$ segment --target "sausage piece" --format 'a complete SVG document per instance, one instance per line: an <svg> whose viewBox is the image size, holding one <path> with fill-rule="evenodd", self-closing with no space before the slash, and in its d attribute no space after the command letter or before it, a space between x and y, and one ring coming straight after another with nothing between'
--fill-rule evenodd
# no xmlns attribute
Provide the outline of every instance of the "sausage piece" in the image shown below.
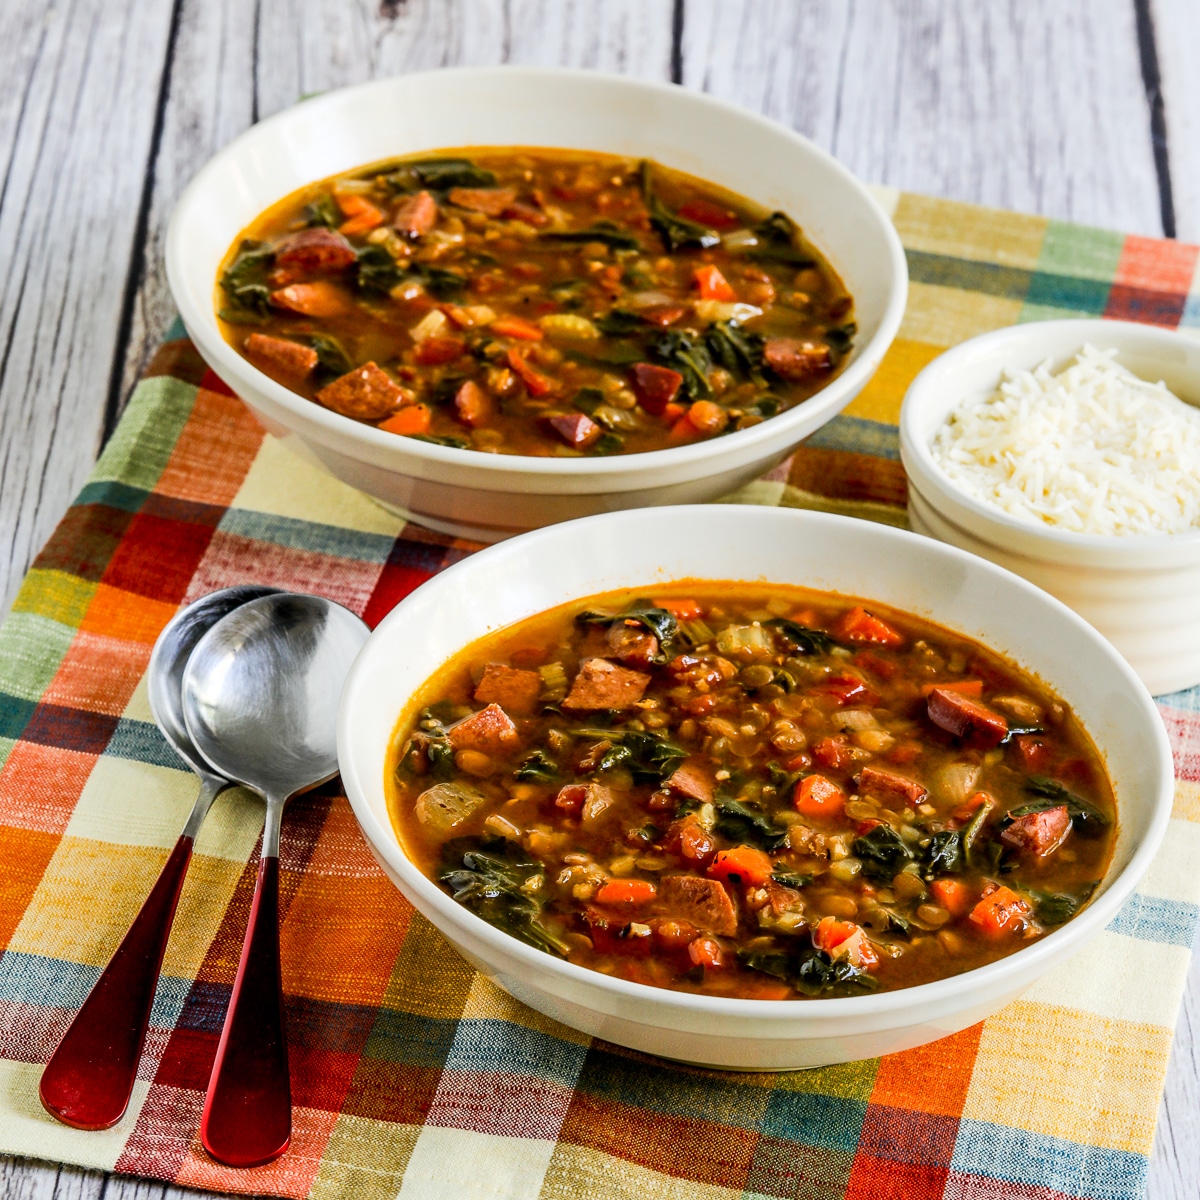
<svg viewBox="0 0 1200 1200"><path fill-rule="evenodd" d="M830 350L826 344L791 338L768 338L764 344L764 358L768 366L782 379L789 382L801 382L828 371L832 365Z"/></svg>
<svg viewBox="0 0 1200 1200"><path fill-rule="evenodd" d="M871 767L864 767L857 777L857 786L861 792L888 797L896 797L909 804L915 805L921 803L927 795L927 789L916 781L901 775Z"/></svg>
<svg viewBox="0 0 1200 1200"><path fill-rule="evenodd" d="M606 642L609 653L623 663L645 668L651 666L659 652L659 643L657 637L650 633L637 621L615 622L608 630Z"/></svg>
<svg viewBox="0 0 1200 1200"><path fill-rule="evenodd" d="M408 238L415 238L423 236L432 230L438 218L438 205L429 191L422 191L405 199L398 207L393 219L393 224L397 231Z"/></svg>
<svg viewBox="0 0 1200 1200"><path fill-rule="evenodd" d="M698 800L702 803L712 802L714 791L714 783L702 760L696 759L689 759L679 766L666 781L666 787L686 797Z"/></svg>
<svg viewBox="0 0 1200 1200"><path fill-rule="evenodd" d="M318 357L316 350L297 342L256 332L247 337L243 347L246 356L254 365L271 374L296 382L303 381L317 365Z"/></svg>
<svg viewBox="0 0 1200 1200"><path fill-rule="evenodd" d="M727 892L719 881L689 875L668 875L661 879L659 890L660 905L665 915L689 921L700 929L725 936L734 936L737 931L737 914Z"/></svg>
<svg viewBox="0 0 1200 1200"><path fill-rule="evenodd" d="M935 688L928 694L927 709L931 722L958 738L968 738L979 746L989 749L999 745L1008 734L1008 724L1005 718L988 707L957 692L941 688Z"/></svg>
<svg viewBox="0 0 1200 1200"><path fill-rule="evenodd" d="M1037 857L1045 857L1059 848L1070 831L1072 822L1067 806L1061 805L1044 811L1030 813L1014 819L1001 833L1001 840L1023 852L1028 852Z"/></svg>
<svg viewBox="0 0 1200 1200"><path fill-rule="evenodd" d="M342 271L356 261L356 251L341 234L326 228L312 228L302 230L287 237L275 253L275 266L286 271L295 278L306 275Z"/></svg>
<svg viewBox="0 0 1200 1200"><path fill-rule="evenodd" d="M449 729L447 735L455 750L470 749L493 755L502 755L514 749L519 743L519 736L515 724L498 704L490 703L483 709L465 718Z"/></svg>
<svg viewBox="0 0 1200 1200"><path fill-rule="evenodd" d="M500 664L487 664L483 674L474 692L474 701L486 704L497 703L510 714L525 715L532 712L541 690L541 678L538 672L516 668Z"/></svg>
<svg viewBox="0 0 1200 1200"><path fill-rule="evenodd" d="M362 420L375 420L388 416L398 408L404 395L401 388L373 361L358 367L335 380L317 393L316 398L324 406L343 415Z"/></svg>
<svg viewBox="0 0 1200 1200"><path fill-rule="evenodd" d="M583 662L562 705L563 709L583 711L620 710L631 707L641 699L650 681L649 675L622 667L602 658L591 658Z"/></svg>

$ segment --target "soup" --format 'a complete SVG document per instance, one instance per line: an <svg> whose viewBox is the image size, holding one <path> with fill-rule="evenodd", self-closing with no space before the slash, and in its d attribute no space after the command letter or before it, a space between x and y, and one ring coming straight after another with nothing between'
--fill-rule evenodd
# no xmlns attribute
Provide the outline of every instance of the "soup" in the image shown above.
<svg viewBox="0 0 1200 1200"><path fill-rule="evenodd" d="M430 679L397 727L388 763L388 803L397 834L411 860L459 903L513 937L582 966L653 986L728 997L778 999L843 996L928 983L1002 958L1064 923L1086 904L1109 864L1116 832L1116 807L1102 762L1069 708L1031 676L974 641L887 607L792 587L708 582L593 597L519 623L470 646Z"/></svg>
<svg viewBox="0 0 1200 1200"><path fill-rule="evenodd" d="M380 163L303 188L279 202L242 232L223 263L216 294L223 332L233 347L277 382L333 411L392 433L458 448L519 455L596 456L659 450L743 430L806 401L840 371L854 334L852 301L837 276L788 216L656 163L558 150L492 149Z"/></svg>

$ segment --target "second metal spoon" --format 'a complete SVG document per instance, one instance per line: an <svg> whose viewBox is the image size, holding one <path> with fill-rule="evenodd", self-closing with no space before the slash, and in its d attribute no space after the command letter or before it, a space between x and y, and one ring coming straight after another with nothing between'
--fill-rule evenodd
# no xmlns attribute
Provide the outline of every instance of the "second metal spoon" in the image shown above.
<svg viewBox="0 0 1200 1200"><path fill-rule="evenodd" d="M184 717L194 745L214 770L262 795L267 806L258 876L240 961L207 1092L200 1129L203 1146L218 1162L248 1168L272 1161L288 1148L291 1126L291 1102L279 952L278 904L280 828L284 806L290 797L328 780L337 772L335 722L343 683L370 630L355 614L325 598L287 593L259 599L231 613L204 636L189 660L183 682Z"/></svg>

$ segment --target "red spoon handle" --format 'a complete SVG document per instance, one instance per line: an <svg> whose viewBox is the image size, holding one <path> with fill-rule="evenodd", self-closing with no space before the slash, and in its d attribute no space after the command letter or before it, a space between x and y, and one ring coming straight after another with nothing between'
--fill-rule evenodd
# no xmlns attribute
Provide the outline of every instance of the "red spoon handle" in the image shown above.
<svg viewBox="0 0 1200 1200"><path fill-rule="evenodd" d="M204 1147L215 1160L232 1167L252 1167L273 1161L288 1149L291 1129L291 1098L280 967L278 915L278 858L262 857L241 959L207 1091L200 1129Z"/></svg>
<svg viewBox="0 0 1200 1200"><path fill-rule="evenodd" d="M194 844L191 835L181 835L144 905L56 1049L42 1074L39 1091L43 1106L60 1121L76 1128L90 1130L110 1128L122 1118L131 1096L165 949Z"/></svg>

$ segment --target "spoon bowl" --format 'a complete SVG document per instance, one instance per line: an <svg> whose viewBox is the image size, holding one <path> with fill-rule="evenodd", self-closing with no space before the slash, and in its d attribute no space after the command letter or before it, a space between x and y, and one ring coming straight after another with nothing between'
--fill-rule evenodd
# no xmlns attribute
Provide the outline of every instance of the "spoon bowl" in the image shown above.
<svg viewBox="0 0 1200 1200"><path fill-rule="evenodd" d="M278 855L283 807L291 796L323 783L337 773L336 716L344 681L370 630L357 616L322 597L283 593L262 597L236 609L205 633L191 654L183 678L183 712L188 735L210 769L257 792L267 804L258 876L239 966L210 1079L201 1122L201 1140L211 1156L228 1166L251 1167L272 1161L288 1149L291 1127L291 1100L279 954L278 903Z"/></svg>

